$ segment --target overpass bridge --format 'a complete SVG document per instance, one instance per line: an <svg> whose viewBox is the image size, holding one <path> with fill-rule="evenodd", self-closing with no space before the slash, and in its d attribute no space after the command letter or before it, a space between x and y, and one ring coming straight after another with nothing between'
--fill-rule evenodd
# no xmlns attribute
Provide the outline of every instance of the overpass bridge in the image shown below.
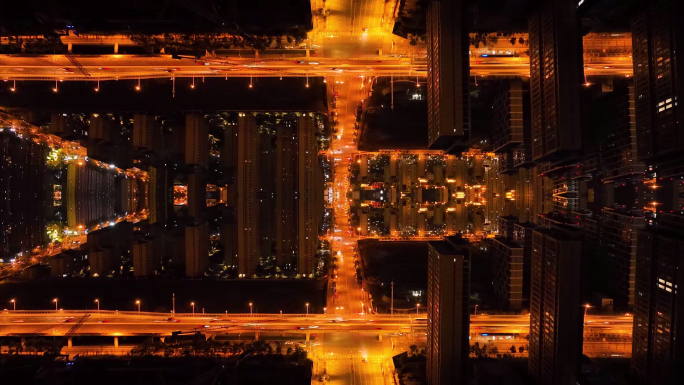
<svg viewBox="0 0 684 385"><path fill-rule="evenodd" d="M277 58L243 58L235 57L174 60L170 55L0 55L0 79L13 82L22 81L107 81L163 78L252 77L334 77L383 76L427 76L427 65L424 60L418 59L390 57L362 58L313 58L309 57ZM529 57L471 57L471 77L529 77ZM593 57L585 63L585 75L590 76L607 75L632 76L632 63L630 57Z"/></svg>
<svg viewBox="0 0 684 385"><path fill-rule="evenodd" d="M127 336L153 336L162 337L171 336L173 332L191 333L200 331L204 334L213 335L253 333L257 339L259 335L305 335L307 339L313 334L336 333L367 333L379 335L424 331L426 327L426 314L395 315L379 314L240 314L218 313L164 313L94 310L46 310L42 311L0 311L0 336L28 337L33 336L108 336L112 337ZM471 315L470 335L505 334L526 335L529 331L529 315ZM619 316L586 316L585 321L585 334L631 334L633 319L631 315Z"/></svg>

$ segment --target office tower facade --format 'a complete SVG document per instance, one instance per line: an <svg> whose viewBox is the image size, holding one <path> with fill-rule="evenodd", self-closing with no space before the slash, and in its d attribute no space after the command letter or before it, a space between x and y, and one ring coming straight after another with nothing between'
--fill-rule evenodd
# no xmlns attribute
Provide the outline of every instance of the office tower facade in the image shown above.
<svg viewBox="0 0 684 385"><path fill-rule="evenodd" d="M534 161L550 160L557 161L574 154L582 149L580 111L580 89L582 82L582 42L576 15L577 7L569 1L561 1L545 0L538 11L530 17L528 26L529 36L531 120L532 157Z"/></svg>
<svg viewBox="0 0 684 385"><path fill-rule="evenodd" d="M646 166L654 166L657 161L658 177L668 177L684 173L684 109L678 102L678 94L684 80L684 63L676 58L675 53L684 51L684 33L680 25L681 21L676 17L684 10L680 1L672 0L657 0L643 3L643 9L632 20L632 33L634 80L636 92L636 128L639 158L645 162Z"/></svg>
<svg viewBox="0 0 684 385"><path fill-rule="evenodd" d="M582 351L583 331L582 307L580 301L580 279L582 246L581 231L561 225L545 229L534 229L532 237L530 310L529 351L529 373L539 385L574 385L578 382L579 362Z"/></svg>
<svg viewBox="0 0 684 385"><path fill-rule="evenodd" d="M196 113L186 114L185 135L185 163L188 165L194 165L206 168L209 160L209 148L208 125L203 115Z"/></svg>
<svg viewBox="0 0 684 385"><path fill-rule="evenodd" d="M426 23L428 58L427 88L428 98L428 143L430 148L437 149L449 149L456 144L467 141L470 130L469 85L469 41L468 26L466 17L468 13L465 0L439 1L432 0L428 6Z"/></svg>
<svg viewBox="0 0 684 385"><path fill-rule="evenodd" d="M636 284L632 352L632 371L644 384L680 384L684 379L682 372L682 363L684 363L684 352L676 338L677 331L684 330L684 297L677 292L684 286L684 215L665 213L659 216L657 225L639 231L639 239L637 255Z"/></svg>
<svg viewBox="0 0 684 385"><path fill-rule="evenodd" d="M157 117L141 114L135 114L134 117L132 141L133 147L146 150L156 150L157 148L161 133L160 129L160 125L156 118Z"/></svg>
<svg viewBox="0 0 684 385"><path fill-rule="evenodd" d="M238 147L237 188L237 208L236 213L238 236L238 259L237 264L239 277L251 277L255 274L259 256L258 226L258 207L254 200L258 187L258 173L259 137L256 117L250 113L239 113L238 120Z"/></svg>
<svg viewBox="0 0 684 385"><path fill-rule="evenodd" d="M185 273L186 277L194 278L203 276L208 266L209 258L209 229L207 221L197 221L185 227Z"/></svg>
<svg viewBox="0 0 684 385"><path fill-rule="evenodd" d="M298 163L298 146L295 126L297 121L285 121L277 127L276 154L276 177L275 181L276 215L275 219L276 227L276 262L278 266L282 266L293 263L292 258L296 256L298 237L297 232L298 228L296 211L297 202L295 198L298 185L297 169Z"/></svg>
<svg viewBox="0 0 684 385"><path fill-rule="evenodd" d="M297 270L300 275L309 275L314 273L315 265L315 258L318 240L318 222L316 216L315 182L318 163L318 152L315 120L311 113L298 117L297 123L298 153L298 218L298 261Z"/></svg>
<svg viewBox="0 0 684 385"><path fill-rule="evenodd" d="M427 353L426 374L429 385L456 385L466 383L467 360L469 355L469 329L470 325L469 310L470 266L470 252L468 242L458 237L445 237L443 241L437 241L429 242L428 251L427 337Z"/></svg>

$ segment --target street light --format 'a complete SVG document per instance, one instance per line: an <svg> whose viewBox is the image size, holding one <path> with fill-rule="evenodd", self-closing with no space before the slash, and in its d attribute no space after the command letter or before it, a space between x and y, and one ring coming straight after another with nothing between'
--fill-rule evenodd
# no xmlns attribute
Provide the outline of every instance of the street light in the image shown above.
<svg viewBox="0 0 684 385"><path fill-rule="evenodd" d="M57 312L58 308L58 299L56 298L54 298L53 301L55 304L55 309Z"/></svg>
<svg viewBox="0 0 684 385"><path fill-rule="evenodd" d="M306 303L306 315L308 315L309 311L309 303Z"/></svg>
<svg viewBox="0 0 684 385"><path fill-rule="evenodd" d="M193 302L191 302L192 310L193 315L195 312L195 303Z"/></svg>
<svg viewBox="0 0 684 385"><path fill-rule="evenodd" d="M56 79L55 83L55 87L53 88L53 92L58 92L58 83Z"/></svg>
<svg viewBox="0 0 684 385"><path fill-rule="evenodd" d="M475 305L474 315L477 315L477 310L478 304Z"/></svg>
<svg viewBox="0 0 684 385"><path fill-rule="evenodd" d="M99 299L95 299L94 303L95 301L97 304L97 308L98 312L100 310L100 306Z"/></svg>
<svg viewBox="0 0 684 385"><path fill-rule="evenodd" d="M140 305L140 300L137 300L136 303L138 306L138 311L140 314L141 310Z"/></svg>
<svg viewBox="0 0 684 385"><path fill-rule="evenodd" d="M16 91L16 80L13 81L13 86L10 90L13 92Z"/></svg>
<svg viewBox="0 0 684 385"><path fill-rule="evenodd" d="M254 314L253 313L253 303L250 302L249 304L250 310L250 315Z"/></svg>
<svg viewBox="0 0 684 385"><path fill-rule="evenodd" d="M416 312L417 316L419 313L419 309L420 305L418 302L416 305Z"/></svg>
<svg viewBox="0 0 684 385"><path fill-rule="evenodd" d="M253 78L254 77L250 76L250 81L249 88L252 88L253 86Z"/></svg>
<svg viewBox="0 0 684 385"><path fill-rule="evenodd" d="M13 303L13 305L14 309L12 310L16 311L16 303L15 299L13 299L9 302Z"/></svg>
<svg viewBox="0 0 684 385"><path fill-rule="evenodd" d="M192 77L192 83L191 88L194 89L195 87L195 79L196 78Z"/></svg>
<svg viewBox="0 0 684 385"><path fill-rule="evenodd" d="M99 92L100 85L100 81L98 79L97 84L97 86L94 90L97 92Z"/></svg>
<svg viewBox="0 0 684 385"><path fill-rule="evenodd" d="M325 307L322 309L324 310L324 314L327 314L327 308Z"/></svg>
<svg viewBox="0 0 684 385"><path fill-rule="evenodd" d="M141 80L139 77L138 81L138 85L135 88L138 92L141 88Z"/></svg>
<svg viewBox="0 0 684 385"><path fill-rule="evenodd" d="M586 307L585 308L584 316L586 317L587 316L587 312L588 308L592 307L594 307L588 304L586 304L582 306Z"/></svg>

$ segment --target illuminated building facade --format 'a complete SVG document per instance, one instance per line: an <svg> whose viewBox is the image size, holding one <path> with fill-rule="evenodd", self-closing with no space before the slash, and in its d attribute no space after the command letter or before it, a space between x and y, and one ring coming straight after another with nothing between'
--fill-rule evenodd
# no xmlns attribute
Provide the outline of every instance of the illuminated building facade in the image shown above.
<svg viewBox="0 0 684 385"><path fill-rule="evenodd" d="M447 237L442 241L435 241L429 242L428 251L428 285L427 308L427 353L426 374L429 385L456 385L466 383L466 374L468 370L470 316L469 311L470 263L469 243L459 237Z"/></svg>
<svg viewBox="0 0 684 385"><path fill-rule="evenodd" d="M681 379L681 368L678 364L684 359L684 352L677 347L676 333L684 327L684 297L678 293L684 283L684 218L679 214L663 214L657 225L639 231L639 239L637 255L636 286L632 355L632 371L643 383L652 384L678 383Z"/></svg>
<svg viewBox="0 0 684 385"><path fill-rule="evenodd" d="M529 348L529 373L538 384L547 385L556 385L561 384L574 385L578 382L579 366L583 340L582 329L583 322L580 298L580 279L582 246L581 231L562 225L558 226L552 225L552 228L537 228L532 233L530 313Z"/></svg>
<svg viewBox="0 0 684 385"><path fill-rule="evenodd" d="M197 221L185 227L185 276L191 278L202 277L207 269L209 260L209 227L207 221Z"/></svg>
<svg viewBox="0 0 684 385"><path fill-rule="evenodd" d="M185 132L185 165L196 165L205 168L207 167L209 158L209 149L208 126L203 114L194 113L186 115Z"/></svg>
<svg viewBox="0 0 684 385"><path fill-rule="evenodd" d="M298 149L296 133L296 121L286 120L277 127L275 181L276 185L275 189L276 209L275 213L276 233L276 262L280 267L288 263L293 263L292 259L295 255L298 246L297 223L297 216L294 209L297 207L296 192L298 185L297 169L298 163Z"/></svg>
<svg viewBox="0 0 684 385"><path fill-rule="evenodd" d="M256 117L250 113L239 113L238 122L238 147L237 188L237 208L236 213L238 236L238 259L237 264L239 277L251 277L255 274L259 255L260 255L258 237L258 206L254 201L258 187L258 173L259 137Z"/></svg>
<svg viewBox="0 0 684 385"><path fill-rule="evenodd" d="M427 78L428 102L428 143L430 148L447 150L454 146L467 141L470 129L469 88L470 65L468 52L469 42L466 2L462 0L430 1L427 12L426 28L427 32L428 66Z"/></svg>
<svg viewBox="0 0 684 385"><path fill-rule="evenodd" d="M573 155L582 149L580 111L580 91L579 86L582 82L582 41L579 33L576 13L578 9L567 1L559 1L545 0L537 12L530 17L528 26L529 32L531 122L531 148L533 161L551 160L558 161Z"/></svg>
<svg viewBox="0 0 684 385"><path fill-rule="evenodd" d="M299 167L297 172L298 180L298 225L299 229L298 236L298 259L297 272L302 275L308 275L313 274L318 240L318 221L316 217L316 206L315 187L318 164L318 154L315 118L308 114L299 117L297 121L298 128L297 130Z"/></svg>

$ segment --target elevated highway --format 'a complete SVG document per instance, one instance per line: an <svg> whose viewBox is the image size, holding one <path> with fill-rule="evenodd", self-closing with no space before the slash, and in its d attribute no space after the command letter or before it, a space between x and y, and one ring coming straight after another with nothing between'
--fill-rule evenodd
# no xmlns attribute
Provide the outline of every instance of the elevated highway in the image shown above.
<svg viewBox="0 0 684 385"><path fill-rule="evenodd" d="M381 334L406 333L425 329L425 314L394 315L372 314L217 314L160 313L111 311L47 311L4 311L0 313L0 336L32 336L37 335L66 336L168 336L177 330L185 333L200 331L206 334L235 334L240 333L283 334L310 334L340 332ZM527 334L529 330L529 315L480 315L471 317L470 335L503 334ZM585 334L631 334L633 320L631 315L621 316L587 316L585 320ZM84 320L76 330L71 330L80 320Z"/></svg>
<svg viewBox="0 0 684 385"><path fill-rule="evenodd" d="M342 76L346 77L367 76L426 76L426 60L386 57L341 59L304 57L286 58L246 58L230 57L218 59L210 58L196 60L190 59L175 60L169 55L113 55L33 55L0 55L0 79L10 81L107 81L133 79L211 77L327 77ZM471 75L481 77L493 76L504 77L529 76L529 57L471 57ZM631 57L593 57L584 63L586 76L607 75L632 76ZM79 64L78 68L72 63L76 56Z"/></svg>

